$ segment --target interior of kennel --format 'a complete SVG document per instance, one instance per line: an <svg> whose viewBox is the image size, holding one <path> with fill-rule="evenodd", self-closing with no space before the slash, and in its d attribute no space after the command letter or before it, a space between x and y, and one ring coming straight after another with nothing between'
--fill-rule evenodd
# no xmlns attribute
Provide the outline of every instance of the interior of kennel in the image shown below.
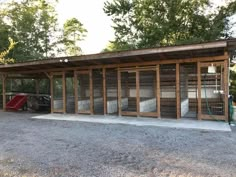
<svg viewBox="0 0 236 177"><path fill-rule="evenodd" d="M157 81L156 66L146 66L148 67L130 68L121 68L120 71L120 75L121 79L120 82L121 86L121 90L120 94L121 96L120 102L121 108L121 113L122 115L137 116L148 116L157 117Z"/></svg>
<svg viewBox="0 0 236 177"><path fill-rule="evenodd" d="M93 99L92 80L92 72L90 71L80 71L75 73L75 90L76 90L75 94L76 100L75 98L76 106L76 112L79 113L91 113L92 111L93 103Z"/></svg>
<svg viewBox="0 0 236 177"><path fill-rule="evenodd" d="M74 76L73 72L67 72L65 76L66 92L66 113L75 113L75 103L74 88Z"/></svg>
<svg viewBox="0 0 236 177"><path fill-rule="evenodd" d="M107 95L105 95L107 103L106 106L107 114L114 115L118 115L118 85L117 78L118 80L117 71L116 69L106 69L105 76L105 81L106 85L105 88L105 92L103 92Z"/></svg>
<svg viewBox="0 0 236 177"><path fill-rule="evenodd" d="M104 114L104 106L103 89L103 74L102 69L95 69L93 70L92 71L92 76L93 94L93 113L96 114Z"/></svg>
<svg viewBox="0 0 236 177"><path fill-rule="evenodd" d="M207 65L201 67L201 110L202 114L213 116L222 115L226 114L225 113L225 91L224 84L225 86L224 79L224 67L223 63L218 63L220 64L215 64L211 66Z"/></svg>
<svg viewBox="0 0 236 177"><path fill-rule="evenodd" d="M197 63L191 63L187 64L180 64L180 83L181 111L181 116L182 118L186 118L197 119L197 113L198 105L197 93L198 89L197 82Z"/></svg>
<svg viewBox="0 0 236 177"><path fill-rule="evenodd" d="M55 74L53 75L52 76L52 96L53 100L52 102L53 106L52 104L53 111L51 112L63 112L63 111L65 107L65 99L64 101L65 97L65 92L64 94L65 88L63 88L65 84L64 85L65 79L65 74L61 75L62 74Z"/></svg>
<svg viewBox="0 0 236 177"><path fill-rule="evenodd" d="M133 115L137 115L137 97L136 80L136 70L131 69L127 71L125 70L121 71L121 92L121 107L122 115L126 115L126 114L130 115L135 114Z"/></svg>
<svg viewBox="0 0 236 177"><path fill-rule="evenodd" d="M148 115L157 117L157 96L160 96L158 95L157 94L157 79L156 68L155 66L142 70L142 69L138 71L139 77L139 91L138 89L140 99L139 106L140 115L143 116L148 116Z"/></svg>
<svg viewBox="0 0 236 177"><path fill-rule="evenodd" d="M174 64L166 64L164 65L160 65L160 103L161 117L166 118L176 118L177 116L177 111L176 104L177 106L176 93L176 65Z"/></svg>

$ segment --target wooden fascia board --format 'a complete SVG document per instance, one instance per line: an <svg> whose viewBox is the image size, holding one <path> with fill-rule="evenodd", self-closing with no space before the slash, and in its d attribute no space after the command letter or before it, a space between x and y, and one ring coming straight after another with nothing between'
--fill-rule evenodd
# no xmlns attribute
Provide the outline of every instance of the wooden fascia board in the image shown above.
<svg viewBox="0 0 236 177"><path fill-rule="evenodd" d="M74 70L87 69L112 68L121 67L140 66L154 65L161 64L167 64L184 63L188 63L202 61L218 61L227 59L227 56L223 55L219 56L204 57L194 58L177 59L169 60L160 60L144 62L125 63L117 64L98 65L93 66L81 67L70 67L62 69L62 68L43 69L28 71L11 71L1 72L4 73L22 73L20 74L29 73L34 73L53 72L61 72L62 70L67 71ZM1 67L0 69L1 71Z"/></svg>
<svg viewBox="0 0 236 177"><path fill-rule="evenodd" d="M74 62L82 61L95 60L104 59L119 58L123 58L135 56L144 55L156 54L173 52L188 51L195 50L199 50L215 48L223 48L227 47L227 41L217 41L215 42L198 44L186 45L177 46L163 47L148 49L144 49L128 51L113 52L107 53L101 53L97 54L85 55L69 57L62 57L66 58L70 61L71 60ZM7 65L0 65L0 69L3 68L19 67L24 66L29 66L47 64L52 64L61 63L60 61L62 58L56 58L52 59L48 59L37 61L33 61L24 63L20 63Z"/></svg>

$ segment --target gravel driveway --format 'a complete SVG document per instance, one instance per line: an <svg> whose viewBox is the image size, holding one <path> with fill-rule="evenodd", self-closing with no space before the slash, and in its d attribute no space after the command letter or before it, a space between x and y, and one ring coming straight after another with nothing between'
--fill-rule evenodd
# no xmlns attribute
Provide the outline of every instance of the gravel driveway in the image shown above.
<svg viewBox="0 0 236 177"><path fill-rule="evenodd" d="M236 129L232 132L220 132L166 128L152 127L141 127L121 125L108 125L89 123L62 121L29 119L36 114L14 113L4 113L0 112L0 177L55 177L122 177L154 177L169 176L173 177L178 176L187 177L198 176L220 176L225 177L232 176L236 176Z"/></svg>

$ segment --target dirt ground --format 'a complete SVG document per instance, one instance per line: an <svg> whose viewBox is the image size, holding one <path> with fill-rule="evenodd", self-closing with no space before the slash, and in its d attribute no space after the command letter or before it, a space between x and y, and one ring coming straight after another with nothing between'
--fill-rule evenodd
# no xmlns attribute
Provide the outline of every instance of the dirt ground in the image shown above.
<svg viewBox="0 0 236 177"><path fill-rule="evenodd" d="M105 125L101 124L50 120L42 120L30 119L36 114L14 113L6 113L0 112L0 177L105 177L163 177L167 176L174 177L178 176L185 177L217 176L228 177L232 177L236 176L236 129L234 128L232 132L222 132L180 129L153 127L141 127L121 125Z"/></svg>

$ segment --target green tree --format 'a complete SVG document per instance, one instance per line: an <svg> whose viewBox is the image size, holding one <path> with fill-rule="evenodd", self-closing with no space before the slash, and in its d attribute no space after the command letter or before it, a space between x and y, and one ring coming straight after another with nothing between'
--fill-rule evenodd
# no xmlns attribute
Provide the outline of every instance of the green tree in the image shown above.
<svg viewBox="0 0 236 177"><path fill-rule="evenodd" d="M22 60L35 59L40 59L45 58L52 54L55 50L56 44L50 41L56 40L54 36L57 25L57 15L55 11L54 4L56 0L49 1L43 0L24 0L20 1L15 1L7 2L1 5L0 10L0 18L1 16L0 25L0 34L3 34L3 37L11 36L15 41L18 41L18 45L15 47L14 51L9 54L10 56L15 58L18 61ZM4 48L4 44L0 43L0 49Z"/></svg>
<svg viewBox="0 0 236 177"><path fill-rule="evenodd" d="M231 36L230 30L232 26L229 21L229 17L236 13L236 1L230 1L227 6L220 6L212 10L212 5L209 0L190 0L186 1L180 0L114 0L105 2L104 11L108 16L111 16L114 24L115 36L115 41L113 41L118 50L125 48L131 49L134 48L140 48L161 46L177 44L183 44L195 42L199 42L213 40L221 38L227 38Z"/></svg>
<svg viewBox="0 0 236 177"><path fill-rule="evenodd" d="M79 20L75 18L71 18L66 21L63 26L63 43L65 47L65 53L69 55L77 55L81 54L81 49L78 44L78 42L83 40L86 35L87 31L83 26L83 25Z"/></svg>

